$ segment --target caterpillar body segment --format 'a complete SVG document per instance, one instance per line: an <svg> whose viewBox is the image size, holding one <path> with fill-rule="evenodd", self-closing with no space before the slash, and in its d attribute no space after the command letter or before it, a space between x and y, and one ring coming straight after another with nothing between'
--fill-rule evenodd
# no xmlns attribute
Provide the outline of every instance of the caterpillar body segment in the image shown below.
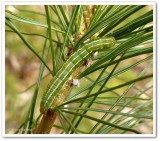
<svg viewBox="0 0 160 141"><path fill-rule="evenodd" d="M75 52L74 52L64 64L62 67L53 78L48 85L47 89L43 96L40 106L40 109L41 113L45 114L49 109L53 110L54 108L55 107L63 102L66 97L71 86L71 79L75 79L77 77L79 68L83 63L84 61L90 57L92 57L93 53L97 51L106 49L114 46L116 42L114 38L112 37L104 37L102 38L96 39L85 43Z"/></svg>

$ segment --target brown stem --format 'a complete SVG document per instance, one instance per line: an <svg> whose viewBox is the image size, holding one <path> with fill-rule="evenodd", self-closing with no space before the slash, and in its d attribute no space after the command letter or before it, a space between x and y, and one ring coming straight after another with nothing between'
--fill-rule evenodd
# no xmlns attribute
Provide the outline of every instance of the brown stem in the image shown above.
<svg viewBox="0 0 160 141"><path fill-rule="evenodd" d="M33 130L33 134L49 134L51 130L53 125L56 118L56 114L55 111L49 109L45 115L43 115L43 116L40 123L36 128L36 129Z"/></svg>

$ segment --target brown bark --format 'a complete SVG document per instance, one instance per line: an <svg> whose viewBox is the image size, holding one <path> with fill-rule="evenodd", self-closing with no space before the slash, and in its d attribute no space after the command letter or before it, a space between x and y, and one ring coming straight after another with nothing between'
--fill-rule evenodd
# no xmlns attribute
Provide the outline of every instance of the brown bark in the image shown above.
<svg viewBox="0 0 160 141"><path fill-rule="evenodd" d="M35 130L34 128L33 134L49 134L51 130L53 125L56 118L56 113L53 111L49 109L45 115L43 115L43 116L40 123L36 128Z"/></svg>

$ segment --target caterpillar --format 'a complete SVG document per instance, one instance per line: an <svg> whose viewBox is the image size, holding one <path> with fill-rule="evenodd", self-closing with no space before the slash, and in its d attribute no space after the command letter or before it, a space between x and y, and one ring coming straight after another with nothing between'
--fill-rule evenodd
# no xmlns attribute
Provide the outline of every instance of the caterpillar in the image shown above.
<svg viewBox="0 0 160 141"><path fill-rule="evenodd" d="M103 37L93 40L89 41L85 43L76 51L75 51L63 65L61 69L60 69L49 83L47 88L44 94L43 95L40 106L40 112L45 115L48 110L52 110L57 106L63 102L66 97L67 94L70 89L72 83L72 79L76 78L78 74L77 72L79 67L83 64L83 62L91 56L92 56L94 52L112 47L114 46L116 42L114 37Z"/></svg>

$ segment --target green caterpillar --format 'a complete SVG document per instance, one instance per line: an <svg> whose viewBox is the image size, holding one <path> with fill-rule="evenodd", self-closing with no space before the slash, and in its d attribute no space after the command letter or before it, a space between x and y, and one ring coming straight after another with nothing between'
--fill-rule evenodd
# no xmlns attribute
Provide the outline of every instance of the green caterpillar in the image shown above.
<svg viewBox="0 0 160 141"><path fill-rule="evenodd" d="M94 52L112 47L116 44L115 38L111 37L103 37L98 39L92 40L83 44L77 51L73 53L63 66L57 73L53 78L48 85L47 89L43 96L40 106L40 109L41 113L46 114L46 113L49 109L53 111L54 107L62 103L64 100L71 86L71 81L73 78L74 80L77 75L75 72L83 63L83 62L91 56L92 56Z"/></svg>

